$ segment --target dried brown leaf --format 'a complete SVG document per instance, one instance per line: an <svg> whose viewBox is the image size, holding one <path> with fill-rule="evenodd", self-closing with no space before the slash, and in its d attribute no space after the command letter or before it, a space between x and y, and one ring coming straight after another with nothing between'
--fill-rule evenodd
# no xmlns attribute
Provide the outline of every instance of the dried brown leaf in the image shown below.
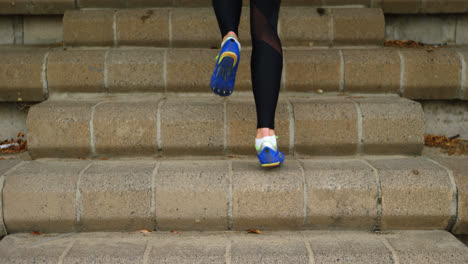
<svg viewBox="0 0 468 264"><path fill-rule="evenodd" d="M245 232L247 233L262 234L264 233L260 230L256 229L249 229Z"/></svg>

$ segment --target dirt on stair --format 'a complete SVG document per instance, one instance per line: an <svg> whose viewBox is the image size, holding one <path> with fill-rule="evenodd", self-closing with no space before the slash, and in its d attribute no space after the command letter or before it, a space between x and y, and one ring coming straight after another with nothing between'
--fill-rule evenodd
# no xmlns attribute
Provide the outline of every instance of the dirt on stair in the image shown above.
<svg viewBox="0 0 468 264"><path fill-rule="evenodd" d="M407 48L417 48L429 50L440 49L443 45L434 45L426 44L421 42L417 42L412 40L386 40L384 44L385 47Z"/></svg>
<svg viewBox="0 0 468 264"><path fill-rule="evenodd" d="M468 155L468 140L462 139L458 139L459 135L451 137L447 137L443 135L435 135L425 134L424 139L426 146L431 147L435 147L440 148L446 153L451 156L452 155Z"/></svg>
<svg viewBox="0 0 468 264"><path fill-rule="evenodd" d="M18 133L17 138L16 140L12 138L6 140L0 141L0 153L2 154L6 154L21 153L27 151L27 142L24 138L25 136L22 132Z"/></svg>

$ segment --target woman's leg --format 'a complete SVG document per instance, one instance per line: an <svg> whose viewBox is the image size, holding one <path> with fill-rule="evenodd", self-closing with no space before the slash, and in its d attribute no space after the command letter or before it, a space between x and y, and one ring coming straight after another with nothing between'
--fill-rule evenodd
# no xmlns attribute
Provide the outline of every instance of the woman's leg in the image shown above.
<svg viewBox="0 0 468 264"><path fill-rule="evenodd" d="M280 7L280 0L250 0L250 9L251 29L252 45L251 68L253 91L256 104L257 116L257 138L274 135L275 118L275 114L279 93L283 63L281 43L277 31L278 16Z"/></svg>
<svg viewBox="0 0 468 264"><path fill-rule="evenodd" d="M250 0L250 11L252 46L251 67L251 71L253 90L256 105L257 117L257 132L255 145L257 150L257 155L263 167L274 167L282 164L284 160L284 155L278 149L274 130L275 126L275 114L280 88L282 69L283 65L282 48L280 40L277 31L278 18L281 0Z"/></svg>
<svg viewBox="0 0 468 264"><path fill-rule="evenodd" d="M240 20L240 17L242 9L242 0L212 0L213 6L221 33L221 37L224 41L227 36L233 33L237 39L238 33L238 28Z"/></svg>
<svg viewBox="0 0 468 264"><path fill-rule="evenodd" d="M213 5L219 26L222 38L221 48L211 80L210 85L211 90L216 94L222 96L227 96L231 95L234 89L237 70L239 64L241 45L238 39L238 29L242 7L242 0L213 0Z"/></svg>

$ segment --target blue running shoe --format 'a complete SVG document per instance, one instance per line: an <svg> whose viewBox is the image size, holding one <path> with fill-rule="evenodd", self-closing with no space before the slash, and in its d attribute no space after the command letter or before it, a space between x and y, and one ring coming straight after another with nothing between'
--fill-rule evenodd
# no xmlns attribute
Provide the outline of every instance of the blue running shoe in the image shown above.
<svg viewBox="0 0 468 264"><path fill-rule="evenodd" d="M220 55L216 56L217 63L211 79L210 87L213 92L218 95L223 96L227 96L231 95L234 89L235 80L240 57L240 53L241 47L240 43L233 36L229 36L221 45L221 50Z"/></svg>
<svg viewBox="0 0 468 264"><path fill-rule="evenodd" d="M279 166L283 163L285 158L283 153L278 150L276 145L274 145L269 142L265 141L265 143L264 141L260 147L261 148L257 148L257 156L260 162L262 167L274 167Z"/></svg>

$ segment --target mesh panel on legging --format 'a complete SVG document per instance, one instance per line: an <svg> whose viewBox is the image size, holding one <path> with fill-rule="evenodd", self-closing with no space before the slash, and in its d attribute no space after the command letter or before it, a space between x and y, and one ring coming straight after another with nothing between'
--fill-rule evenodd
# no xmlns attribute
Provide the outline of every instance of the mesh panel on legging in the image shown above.
<svg viewBox="0 0 468 264"><path fill-rule="evenodd" d="M278 16L281 0L250 0L250 14L252 45L251 68L253 91L256 104L258 128L266 127L274 129L274 124L275 114L280 87L283 63L282 54L282 46L277 31ZM238 29L242 7L242 0L213 0L213 5L222 36L223 38L229 31L233 31L238 35Z"/></svg>
<svg viewBox="0 0 468 264"><path fill-rule="evenodd" d="M235 32L239 37L238 29L242 7L242 0L212 0L212 2L218 23L221 32L222 38L230 31Z"/></svg>
<svg viewBox="0 0 468 264"><path fill-rule="evenodd" d="M274 129L274 124L275 114L280 88L282 70L283 66L282 47L277 31L278 16L280 7L280 0L250 0L251 35L252 39L251 73L254 97L256 102L257 118L258 122L256 127L261 128L266 127Z"/></svg>

